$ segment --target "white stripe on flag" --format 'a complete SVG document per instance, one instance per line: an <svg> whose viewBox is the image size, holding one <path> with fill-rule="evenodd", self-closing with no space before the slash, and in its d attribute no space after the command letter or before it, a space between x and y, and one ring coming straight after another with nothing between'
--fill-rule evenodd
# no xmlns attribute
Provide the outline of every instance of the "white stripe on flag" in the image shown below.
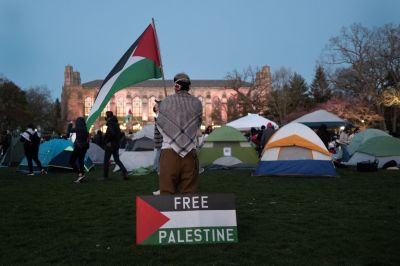
<svg viewBox="0 0 400 266"><path fill-rule="evenodd" d="M201 227L215 227L236 226L236 210L198 210L194 211L184 211L162 212L162 213L171 219L160 228L178 228Z"/></svg>
<svg viewBox="0 0 400 266"><path fill-rule="evenodd" d="M123 68L108 80L101 89L92 107L90 112L89 117L96 111L99 109L105 98L109 92L115 82L119 76L126 68L135 63L146 58L143 57L135 56L133 57L129 57L129 58Z"/></svg>

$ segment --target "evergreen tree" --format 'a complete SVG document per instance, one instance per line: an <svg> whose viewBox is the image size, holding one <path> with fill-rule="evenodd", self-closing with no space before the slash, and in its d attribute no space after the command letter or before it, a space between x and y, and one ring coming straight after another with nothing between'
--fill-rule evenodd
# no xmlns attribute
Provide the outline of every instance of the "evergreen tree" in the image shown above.
<svg viewBox="0 0 400 266"><path fill-rule="evenodd" d="M300 74L294 73L294 74L290 80L289 85L289 91L288 95L290 98L289 108L288 113L298 110L301 110L307 108L309 104L309 100L307 94L308 88L307 84L305 80Z"/></svg>
<svg viewBox="0 0 400 266"><path fill-rule="evenodd" d="M332 96L330 88L326 78L325 72L322 66L319 65L316 70L315 75L315 76L310 87L311 94L316 104L321 103L328 101L331 97Z"/></svg>

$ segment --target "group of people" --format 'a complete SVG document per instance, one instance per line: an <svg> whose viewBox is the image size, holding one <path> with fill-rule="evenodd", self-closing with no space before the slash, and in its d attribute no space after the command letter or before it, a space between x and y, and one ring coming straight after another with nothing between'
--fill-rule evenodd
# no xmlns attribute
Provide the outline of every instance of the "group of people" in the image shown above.
<svg viewBox="0 0 400 266"><path fill-rule="evenodd" d="M197 137L202 121L202 105L199 99L189 93L191 82L189 76L184 73L179 73L174 78L175 94L168 96L161 102L157 102L154 110L156 114L155 133L155 143L156 155L154 164L159 177L159 186L161 195L181 193L196 193L199 181L199 162L197 157L196 148L198 144ZM94 136L93 141L105 149L103 178L108 179L109 165L110 159L112 154L115 163L119 166L124 180L128 179L128 172L119 158L119 147L121 139L124 135L121 131L117 119L111 111L106 111L107 130L104 135L100 131ZM75 122L75 126L70 123L67 135L74 141L74 148L69 162L78 175L75 182L81 182L85 178L84 165L84 159L89 146L90 138L84 117L78 117ZM32 160L36 163L42 174L46 174L38 157L40 138L34 127L31 123L21 135L21 141L23 141L29 169L29 175L34 175ZM211 133L213 127L206 129Z"/></svg>
<svg viewBox="0 0 400 266"><path fill-rule="evenodd" d="M260 131L255 128L251 128L250 132L249 141L251 141L255 146L259 156L260 157L262 153L262 151L265 145L271 137L275 132L275 128L273 124L271 122L267 122L267 127L264 125L262 125Z"/></svg>

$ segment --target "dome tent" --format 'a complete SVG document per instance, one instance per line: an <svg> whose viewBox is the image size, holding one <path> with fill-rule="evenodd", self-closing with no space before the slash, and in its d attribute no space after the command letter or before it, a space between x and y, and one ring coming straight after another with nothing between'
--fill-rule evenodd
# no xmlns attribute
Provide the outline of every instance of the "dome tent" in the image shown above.
<svg viewBox="0 0 400 266"><path fill-rule="evenodd" d="M352 156L360 146L368 140L375 137L380 136L388 136L390 135L381 130L377 129L367 129L365 130L354 135L354 136L348 146L348 151L350 156Z"/></svg>
<svg viewBox="0 0 400 266"><path fill-rule="evenodd" d="M290 123L279 129L270 139L264 148L261 159L254 173L255 176L268 175L286 175L290 176L294 175L305 176L336 176L336 172L330 154L321 140L312 129L300 123Z"/></svg>
<svg viewBox="0 0 400 266"><path fill-rule="evenodd" d="M378 136L369 139L359 146L353 155L350 159L346 164L349 165L356 165L360 162L369 161L374 162L372 161L378 160L378 168L382 168L384 164L392 160L399 164L400 164L400 140L396 138L389 136Z"/></svg>
<svg viewBox="0 0 400 266"><path fill-rule="evenodd" d="M223 126L219 128L216 128L205 140L203 146L199 152L199 161L201 167L210 168L216 167L239 168L254 168L258 161L258 156L256 151L242 134L237 130L229 126Z"/></svg>

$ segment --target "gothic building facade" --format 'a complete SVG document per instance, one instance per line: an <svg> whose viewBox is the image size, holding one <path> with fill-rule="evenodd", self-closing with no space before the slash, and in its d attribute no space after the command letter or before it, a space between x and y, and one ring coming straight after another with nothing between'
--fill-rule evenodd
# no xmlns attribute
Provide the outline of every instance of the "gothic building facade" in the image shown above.
<svg viewBox="0 0 400 266"><path fill-rule="evenodd" d="M96 121L93 126L92 130L104 129L105 121L105 112L111 110L118 118L122 129L127 130L135 130L148 123L154 123L154 116L153 107L156 100L162 100L165 96L164 82L161 80L148 80L117 92L111 99L103 111L101 116ZM80 116L87 117L95 99L102 82L102 80L96 80L84 83L81 83L80 73L73 70L72 65L66 65L64 75L64 83L61 96L62 116L65 126L69 121L73 121ZM232 89L230 89L226 80L192 80L190 93L199 99L203 105L203 125L222 124L228 122L229 117L228 108L230 103L235 103L236 92ZM166 80L166 86L167 96L174 93L173 85L173 80ZM269 67L265 66L262 72L270 78Z"/></svg>

